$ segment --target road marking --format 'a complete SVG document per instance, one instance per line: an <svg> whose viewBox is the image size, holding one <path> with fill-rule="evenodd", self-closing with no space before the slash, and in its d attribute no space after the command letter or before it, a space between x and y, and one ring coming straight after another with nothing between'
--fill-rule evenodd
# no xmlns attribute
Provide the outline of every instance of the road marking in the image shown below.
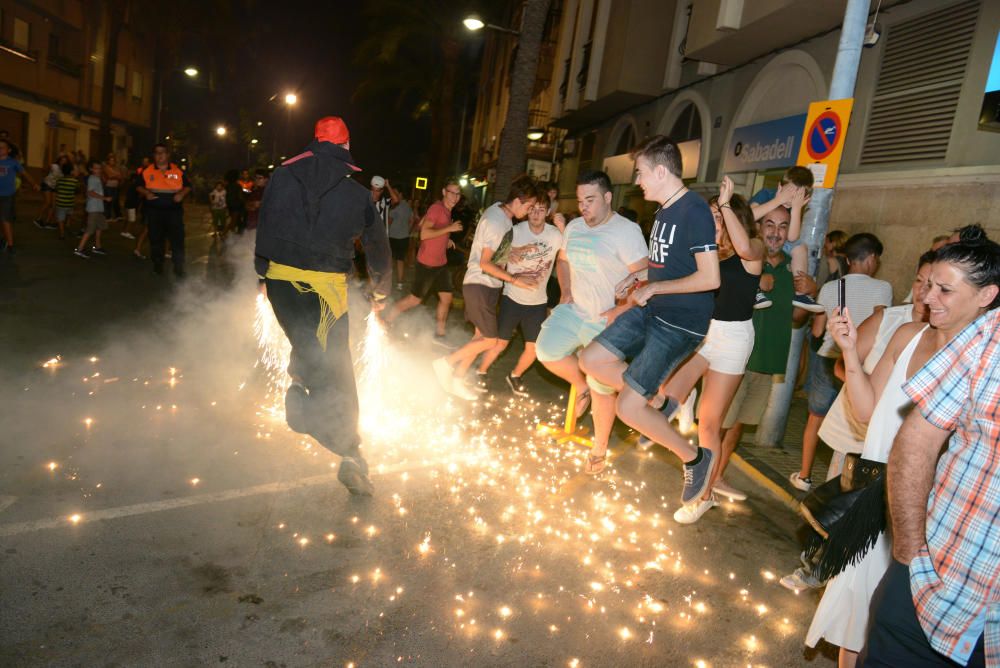
<svg viewBox="0 0 1000 668"><path fill-rule="evenodd" d="M330 483L337 480L336 472L289 481L269 483L250 487L196 495L180 498L135 504L80 513L77 522L73 522L68 515L25 522L0 525L0 537L11 536L51 529L62 528L100 521L116 519L208 504L228 501L260 495L273 494ZM455 457L416 464L399 464L383 467L371 476L376 478L403 471L417 471L454 462ZM0 504L8 498L16 501L16 497L0 497Z"/></svg>
<svg viewBox="0 0 1000 668"><path fill-rule="evenodd" d="M12 505L17 501L18 497L6 495L0 495L0 512L5 510Z"/></svg>

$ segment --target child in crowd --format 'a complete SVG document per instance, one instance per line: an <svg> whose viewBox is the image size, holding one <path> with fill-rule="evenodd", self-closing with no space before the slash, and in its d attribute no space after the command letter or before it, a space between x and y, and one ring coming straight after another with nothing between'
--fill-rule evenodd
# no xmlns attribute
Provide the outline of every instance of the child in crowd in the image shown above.
<svg viewBox="0 0 1000 668"><path fill-rule="evenodd" d="M94 235L95 242L92 252L98 255L105 255L106 253L101 244L101 233L108 228L107 219L105 213L105 203L111 202L112 197L104 195L104 184L102 178L102 163L93 159L88 162L90 174L87 180L86 191L86 228L74 254L85 259L90 259L84 249L89 238Z"/></svg>
<svg viewBox="0 0 1000 668"><path fill-rule="evenodd" d="M74 165L69 159L61 163L61 175L56 182L56 219L59 231L59 239L64 239L67 219L71 218L75 204L78 181L74 176Z"/></svg>
<svg viewBox="0 0 1000 668"><path fill-rule="evenodd" d="M780 205L790 210L790 222L788 232L788 239L783 250L791 259L791 268L794 276L805 275L808 271L808 247L799 238L801 231L804 209L810 198L814 181L812 173L809 169L799 166L794 166L787 169L783 175L777 189L761 189L749 200L756 220L760 220L768 213ZM817 314L825 310L809 295L796 293L792 300L795 306ZM758 291L754 308L768 308L771 304L770 300L762 293Z"/></svg>
<svg viewBox="0 0 1000 668"><path fill-rule="evenodd" d="M213 227L215 236L222 237L225 231L227 218L226 189L223 181L217 181L213 190L209 193L210 201L210 208Z"/></svg>

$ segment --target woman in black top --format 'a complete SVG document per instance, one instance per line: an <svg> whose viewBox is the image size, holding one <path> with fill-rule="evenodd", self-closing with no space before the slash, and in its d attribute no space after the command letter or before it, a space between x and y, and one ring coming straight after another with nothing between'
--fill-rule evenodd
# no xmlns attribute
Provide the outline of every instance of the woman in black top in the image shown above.
<svg viewBox="0 0 1000 668"><path fill-rule="evenodd" d="M733 193L733 182L726 176L722 182L719 196L709 201L715 221L719 250L721 285L716 294L715 310L707 335L695 354L668 380L663 389L666 400L663 410L670 418L700 378L704 377L701 401L698 408L698 430L699 446L712 450L717 462L721 460L721 429L722 421L739 386L754 343L754 333L752 320L754 300L763 268L765 249L756 232L752 210L744 198ZM745 495L721 482L721 468L718 464L705 497L679 509L674 515L676 521L686 524L696 522L704 512L717 504L711 491L717 489L726 496L745 499Z"/></svg>

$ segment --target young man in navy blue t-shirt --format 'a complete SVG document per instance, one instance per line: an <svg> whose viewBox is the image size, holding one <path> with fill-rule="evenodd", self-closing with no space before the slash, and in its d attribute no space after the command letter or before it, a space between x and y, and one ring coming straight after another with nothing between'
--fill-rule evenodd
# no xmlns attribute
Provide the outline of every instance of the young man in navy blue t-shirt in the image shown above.
<svg viewBox="0 0 1000 668"><path fill-rule="evenodd" d="M714 460L711 450L693 446L670 426L667 416L647 404L664 380L696 349L707 333L714 306L714 291L721 285L714 219L706 202L683 185L681 156L677 144L663 135L651 137L632 152L636 162L636 183L643 189L645 199L660 203L650 236L648 269L624 279L618 292L623 294L640 280L649 279L647 284L637 288L627 297L635 306L620 315L581 354L581 366L590 377L593 390L607 394L618 392L617 414L626 424L677 454L684 463L683 503L688 503L702 496L711 479Z"/></svg>

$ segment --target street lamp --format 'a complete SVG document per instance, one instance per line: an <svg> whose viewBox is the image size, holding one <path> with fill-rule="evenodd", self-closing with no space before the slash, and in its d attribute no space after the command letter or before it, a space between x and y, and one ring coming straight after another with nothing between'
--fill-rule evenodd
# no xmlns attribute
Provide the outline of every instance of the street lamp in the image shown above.
<svg viewBox="0 0 1000 668"><path fill-rule="evenodd" d="M531 141L536 142L540 140L544 137L545 132L543 128L533 127L528 130L526 135L528 140Z"/></svg>
<svg viewBox="0 0 1000 668"><path fill-rule="evenodd" d="M250 140L250 144L252 145L256 145L258 143L258 139L254 138Z"/></svg>
<svg viewBox="0 0 1000 668"><path fill-rule="evenodd" d="M285 104L289 106L294 106L297 102L297 95L293 92L288 92L284 97Z"/></svg>
<svg viewBox="0 0 1000 668"><path fill-rule="evenodd" d="M515 36L520 36L519 31L484 22L479 16L474 14L463 19L462 23L467 29L474 32L484 29L484 28Z"/></svg>
<svg viewBox="0 0 1000 668"><path fill-rule="evenodd" d="M220 137L224 137L227 133L227 129L224 125L220 125L215 130L216 134Z"/></svg>
<svg viewBox="0 0 1000 668"><path fill-rule="evenodd" d="M184 74L191 78L197 77L200 71L195 67L188 67L183 70Z"/></svg>

